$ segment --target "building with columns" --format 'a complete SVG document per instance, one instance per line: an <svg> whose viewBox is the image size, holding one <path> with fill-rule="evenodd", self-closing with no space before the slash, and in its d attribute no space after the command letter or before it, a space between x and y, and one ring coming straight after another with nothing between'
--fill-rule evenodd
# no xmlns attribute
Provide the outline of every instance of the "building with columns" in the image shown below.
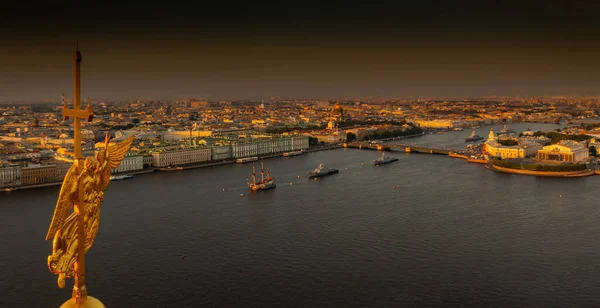
<svg viewBox="0 0 600 308"><path fill-rule="evenodd" d="M584 143L580 143L570 140L563 140L557 144L549 145L538 151L537 158L540 160L552 161L569 162L582 162L586 161L589 157L589 149L585 147Z"/></svg>
<svg viewBox="0 0 600 308"><path fill-rule="evenodd" d="M144 157L141 155L137 155L128 153L121 162L119 166L111 171L113 172L111 173L120 173L133 171L142 170L144 165Z"/></svg>
<svg viewBox="0 0 600 308"><path fill-rule="evenodd" d="M212 146L212 160L223 160L230 159L232 156L232 146L228 144L214 146Z"/></svg>
<svg viewBox="0 0 600 308"><path fill-rule="evenodd" d="M22 186L50 183L59 182L59 170L57 165L36 165L22 168L21 182Z"/></svg>
<svg viewBox="0 0 600 308"><path fill-rule="evenodd" d="M0 188L8 188L21 186L22 167L17 164L0 164Z"/></svg>
<svg viewBox="0 0 600 308"><path fill-rule="evenodd" d="M541 145L535 142L526 140L518 140L520 144L509 146L503 145L497 141L498 139L492 129L490 129L490 132L484 146L485 153L490 157L503 158L520 158L533 157L542 147Z"/></svg>
<svg viewBox="0 0 600 308"><path fill-rule="evenodd" d="M278 137L252 138L246 140L240 139L231 143L231 150L232 158L239 158L286 152L286 151L303 150L309 148L308 140L308 136L282 136Z"/></svg>
<svg viewBox="0 0 600 308"><path fill-rule="evenodd" d="M211 160L211 148L203 147L198 148L187 148L183 149L171 150L157 151L151 152L153 160L152 165L155 167L160 167L175 166L191 164L207 161Z"/></svg>

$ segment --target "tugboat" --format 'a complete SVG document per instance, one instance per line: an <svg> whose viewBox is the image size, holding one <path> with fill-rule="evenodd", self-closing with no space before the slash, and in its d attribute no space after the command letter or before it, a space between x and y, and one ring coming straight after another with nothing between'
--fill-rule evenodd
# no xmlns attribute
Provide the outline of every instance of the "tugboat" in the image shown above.
<svg viewBox="0 0 600 308"><path fill-rule="evenodd" d="M398 158L395 158L387 156L384 151L381 156L377 159L373 161L373 164L377 166L378 165L387 164L393 162L398 161Z"/></svg>
<svg viewBox="0 0 600 308"><path fill-rule="evenodd" d="M473 130L471 135L469 137L465 138L465 142L469 142L481 140L484 138L480 136L475 133L475 130Z"/></svg>
<svg viewBox="0 0 600 308"><path fill-rule="evenodd" d="M331 168L325 169L325 168L322 162L314 171L308 173L310 179L311 178L315 178L338 173L339 171L340 170Z"/></svg>
<svg viewBox="0 0 600 308"><path fill-rule="evenodd" d="M252 171L252 176L251 174L252 181L247 180L247 182L252 192L253 191L268 190L276 187L275 180L271 175L269 169L266 170L266 177L265 179L264 165L264 161L261 160L261 181L259 182L256 181L256 174L255 165L253 162Z"/></svg>

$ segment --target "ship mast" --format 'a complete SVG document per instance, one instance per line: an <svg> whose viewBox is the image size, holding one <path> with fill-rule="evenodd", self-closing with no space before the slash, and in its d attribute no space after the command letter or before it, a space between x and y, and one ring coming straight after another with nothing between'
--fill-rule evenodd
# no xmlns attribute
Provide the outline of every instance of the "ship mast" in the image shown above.
<svg viewBox="0 0 600 308"><path fill-rule="evenodd" d="M256 183L255 167L255 166L254 162L252 168L252 179L254 186Z"/></svg>
<svg viewBox="0 0 600 308"><path fill-rule="evenodd" d="M264 181L264 160L261 160L261 183L265 182Z"/></svg>

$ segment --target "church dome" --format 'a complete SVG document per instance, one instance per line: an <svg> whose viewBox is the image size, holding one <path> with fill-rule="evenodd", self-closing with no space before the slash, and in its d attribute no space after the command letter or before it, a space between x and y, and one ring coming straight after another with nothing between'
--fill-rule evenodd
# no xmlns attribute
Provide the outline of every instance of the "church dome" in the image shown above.
<svg viewBox="0 0 600 308"><path fill-rule="evenodd" d="M343 108L342 107L339 103L340 102L337 102L334 107L333 112L336 113L341 113L343 112Z"/></svg>

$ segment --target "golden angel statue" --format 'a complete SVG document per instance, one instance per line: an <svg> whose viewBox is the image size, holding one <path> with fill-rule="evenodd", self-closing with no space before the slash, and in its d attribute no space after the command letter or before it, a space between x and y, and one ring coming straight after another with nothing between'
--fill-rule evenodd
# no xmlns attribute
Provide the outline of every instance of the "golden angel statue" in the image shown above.
<svg viewBox="0 0 600 308"><path fill-rule="evenodd" d="M53 239L52 254L48 256L48 265L50 272L58 275L58 287L64 288L66 278L76 277L74 292L85 292L84 273L84 256L92 245L98 232L100 213L100 205L104 198L104 192L110 182L111 170L118 167L133 142L134 136L114 145L109 145L109 138L107 133L104 148L96 154L96 158L88 157L73 164L67 172L62 185L50 227L45 240ZM79 247L80 241L84 243L84 247ZM79 228L80 222L83 224L83 228ZM72 207L74 211L69 214ZM83 256L78 254L83 251Z"/></svg>

